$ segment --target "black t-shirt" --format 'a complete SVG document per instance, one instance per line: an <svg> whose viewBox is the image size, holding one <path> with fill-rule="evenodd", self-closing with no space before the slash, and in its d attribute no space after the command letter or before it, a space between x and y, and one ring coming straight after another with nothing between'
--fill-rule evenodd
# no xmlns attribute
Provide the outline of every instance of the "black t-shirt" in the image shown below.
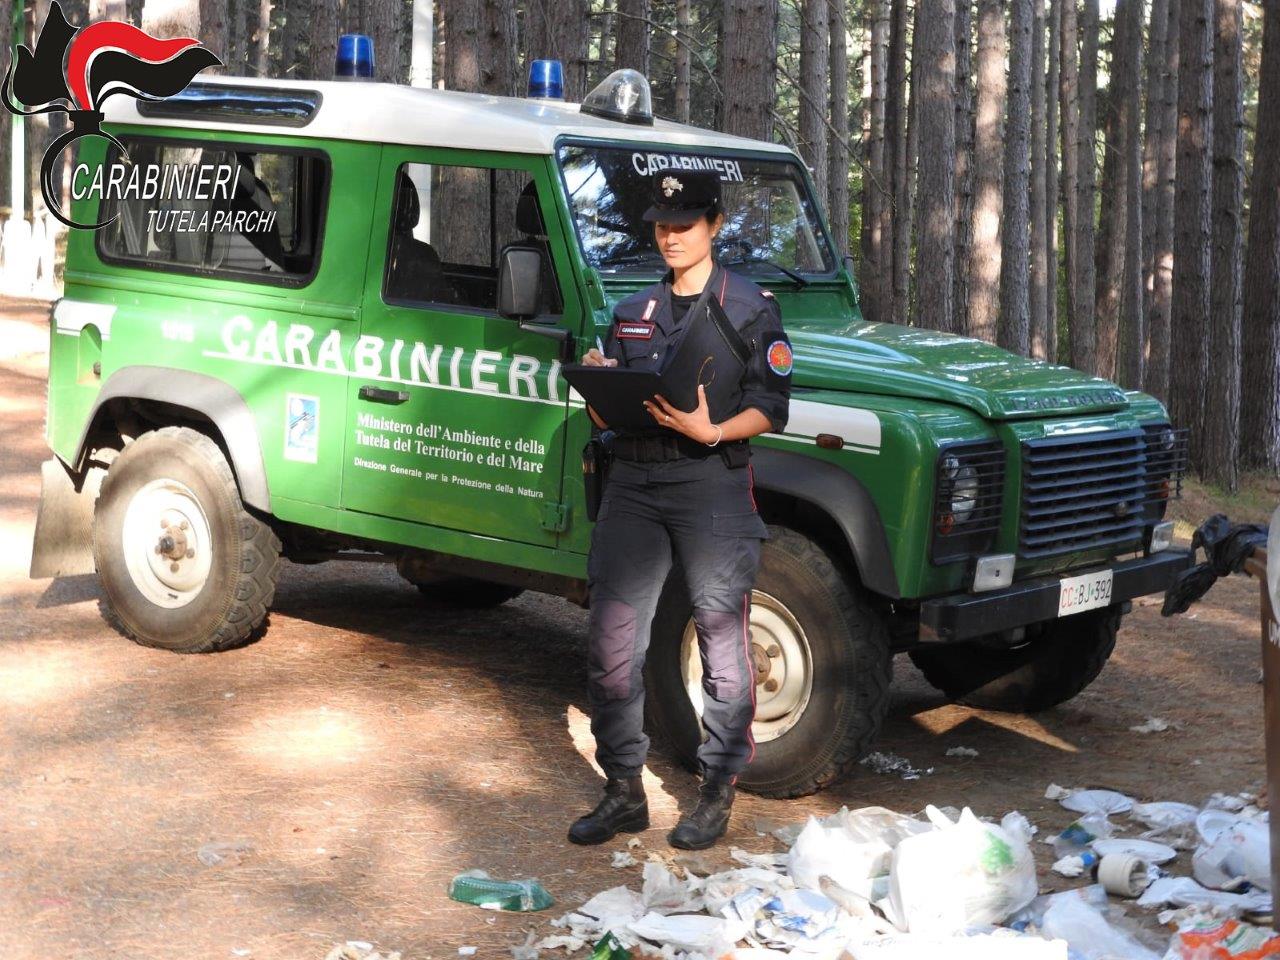
<svg viewBox="0 0 1280 960"><path fill-rule="evenodd" d="M673 327L680 327L689 310L694 304L700 298L701 294L684 295L677 295L672 292L671 297L673 320Z"/></svg>

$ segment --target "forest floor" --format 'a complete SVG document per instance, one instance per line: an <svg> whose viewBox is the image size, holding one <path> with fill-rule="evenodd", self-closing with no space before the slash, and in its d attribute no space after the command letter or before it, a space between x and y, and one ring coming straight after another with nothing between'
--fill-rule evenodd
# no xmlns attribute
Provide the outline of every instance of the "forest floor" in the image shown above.
<svg viewBox="0 0 1280 960"><path fill-rule="evenodd" d="M502 957L532 929L548 935L550 920L610 885L639 883L639 868L613 869L609 861L622 842L581 849L565 842L565 830L598 796L585 694L586 612L567 602L529 592L492 611L460 612L431 605L386 566L344 562L284 568L266 638L248 648L211 656L179 656L134 645L105 625L96 578L26 579L44 447L46 304L0 301L0 921L6 958L233 957L321 960L334 943L361 939L416 960L458 955L459 946L476 946L480 957ZM927 804L966 806L989 817L1020 809L1043 833L1062 829L1074 816L1043 796L1047 784L1111 787L1141 800L1205 801L1213 792L1260 791L1264 779L1257 584L1239 575L1222 581L1185 617L1161 619L1158 597L1140 599L1124 622L1115 654L1097 682L1070 703L1035 717L996 714L950 705L901 657L880 748L931 772L912 781L863 769L825 793L790 802L740 795L728 838L710 853L726 869L731 844L756 852L780 848L754 831L757 818L788 822L868 804L916 813ZM496 877L537 876L558 902L542 915L495 913L450 901L445 892L452 875L481 867ZM647 777L653 821L641 850L670 854L664 834L696 796L696 783L655 744ZM1250 477L1242 494L1228 499L1193 482L1176 508L1181 538L1219 509L1237 520L1266 520L1280 493L1275 482ZM214 867L200 862L199 848L215 842L242 843L245 851ZM1043 890L1079 885L1049 873L1049 846L1035 843ZM1129 908L1154 946L1168 941L1149 914ZM1143 735L1130 729L1153 716L1169 721L1169 730ZM955 745L979 751L972 759L946 756ZM1189 853L1170 866L1189 875Z"/></svg>

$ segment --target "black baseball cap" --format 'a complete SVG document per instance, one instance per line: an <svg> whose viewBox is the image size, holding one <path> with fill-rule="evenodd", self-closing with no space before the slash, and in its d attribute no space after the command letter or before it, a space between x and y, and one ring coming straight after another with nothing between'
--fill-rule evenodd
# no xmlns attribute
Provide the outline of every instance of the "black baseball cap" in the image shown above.
<svg viewBox="0 0 1280 960"><path fill-rule="evenodd" d="M690 171L675 169L666 169L650 173L650 185L651 205L642 216L643 221L682 224L693 223L721 201L721 187L718 175L710 171Z"/></svg>

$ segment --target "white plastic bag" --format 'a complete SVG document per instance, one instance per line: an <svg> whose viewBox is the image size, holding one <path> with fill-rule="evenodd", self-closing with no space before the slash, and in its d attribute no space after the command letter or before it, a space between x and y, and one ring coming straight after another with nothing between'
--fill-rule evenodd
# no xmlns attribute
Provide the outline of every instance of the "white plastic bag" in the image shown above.
<svg viewBox="0 0 1280 960"><path fill-rule="evenodd" d="M828 827L811 816L790 850L788 872L798 888L820 891L822 877L827 877L846 890L867 898L871 896L873 878L888 873L892 855L891 845L877 836L860 840L842 826Z"/></svg>
<svg viewBox="0 0 1280 960"><path fill-rule="evenodd" d="M1158 960L1158 954L1146 948L1126 932L1113 927L1101 913L1079 896L1075 890L1052 896L1044 915L1041 931L1044 936L1067 941L1072 953L1086 960L1113 960L1118 957L1133 960Z"/></svg>
<svg viewBox="0 0 1280 960"><path fill-rule="evenodd" d="M934 806L928 806L925 813L938 829L902 840L893 852L890 882L891 910L901 929L920 934L944 936L975 926L999 924L1029 903L1038 892L1033 857L1026 843L997 825L980 822L967 807L954 824Z"/></svg>
<svg viewBox="0 0 1280 960"><path fill-rule="evenodd" d="M1204 886L1219 889L1227 889L1236 885L1240 878L1245 878L1253 885L1269 891L1271 886L1270 863L1269 824L1258 819L1238 818L1215 835L1210 843L1197 847L1193 857L1193 876Z"/></svg>

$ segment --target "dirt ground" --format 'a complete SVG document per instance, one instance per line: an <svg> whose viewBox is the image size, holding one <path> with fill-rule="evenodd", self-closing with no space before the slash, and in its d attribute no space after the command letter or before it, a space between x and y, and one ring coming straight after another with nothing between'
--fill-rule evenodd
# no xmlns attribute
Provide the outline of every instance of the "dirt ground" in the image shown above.
<svg viewBox="0 0 1280 960"><path fill-rule="evenodd" d="M137 647L104 624L96 578L26 579L43 457L45 304L0 301L0 939L5 957L322 958L335 942L360 939L415 959L457 956L458 946L475 945L480 957L510 957L507 947L601 889L639 880L639 868L613 869L609 858L623 843L577 849L564 839L567 824L599 796L585 698L585 612L562 600L527 593L491 612L460 613L432 606L386 566L350 563L285 567L266 638L247 649L209 656L180 656ZM757 817L788 822L850 806L879 805L914 813L928 803L971 807L982 816L1020 809L1044 832L1062 829L1072 816L1042 796L1047 784L1114 787L1140 799L1203 802L1214 791L1260 790L1264 778L1256 584L1242 575L1219 583L1188 617L1161 619L1157 597L1139 601L1122 629L1116 653L1098 681L1073 702L1032 719L951 706L901 657L881 747L933 772L913 781L863 768L836 789L795 802L740 796L728 840L713 852L727 869L730 844L761 852L777 845L753 830ZM498 877L538 876L558 903L543 915L497 914L449 901L445 890L452 875L477 866ZM645 851L670 852L664 834L696 795L695 782L655 746L647 778L654 827L642 836ZM1235 519L1263 519L1280 494L1260 481L1226 510ZM203 844L221 841L248 843L239 860L206 867L196 855ZM1223 506L1198 486L1177 509L1191 525ZM1036 843L1044 889L1073 885L1049 873L1049 847ZM1129 730L1154 715L1172 722L1172 730L1144 735ZM947 758L954 745L978 749L977 758ZM1185 852L1171 868L1189 874Z"/></svg>

